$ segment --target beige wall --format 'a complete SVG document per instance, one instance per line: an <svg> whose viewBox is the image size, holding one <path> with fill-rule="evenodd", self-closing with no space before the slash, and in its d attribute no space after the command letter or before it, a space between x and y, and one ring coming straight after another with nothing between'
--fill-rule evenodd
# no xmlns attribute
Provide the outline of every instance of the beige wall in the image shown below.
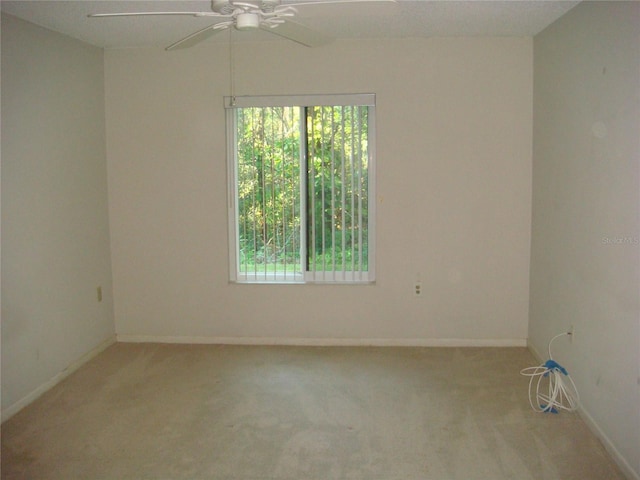
<svg viewBox="0 0 640 480"><path fill-rule="evenodd" d="M229 94L228 45L215 40L187 50L168 52L159 49L113 50L105 53L108 162L116 327L120 339L209 340L306 342L393 343L524 344L527 334L531 194L532 38L450 38L381 41L351 40L312 50L286 41L236 44L236 94L339 93L371 92L377 94L377 211L377 284L370 286L274 286L229 284L228 261L225 130L222 96ZM414 298L411 287L419 274L424 286L423 298Z"/></svg>
<svg viewBox="0 0 640 480"><path fill-rule="evenodd" d="M2 14L2 369L2 417L6 417L31 400L63 375L65 370L114 335L106 176L105 136L104 131L103 54L101 50ZM98 303L96 289L99 284L103 289L103 301Z"/></svg>
<svg viewBox="0 0 640 480"><path fill-rule="evenodd" d="M585 416L632 478L640 477L640 275L640 2L583 2L535 38L534 138L530 334L531 345L545 358L548 339L574 325L575 333L572 343L563 338L554 343L554 357L568 369L579 389Z"/></svg>

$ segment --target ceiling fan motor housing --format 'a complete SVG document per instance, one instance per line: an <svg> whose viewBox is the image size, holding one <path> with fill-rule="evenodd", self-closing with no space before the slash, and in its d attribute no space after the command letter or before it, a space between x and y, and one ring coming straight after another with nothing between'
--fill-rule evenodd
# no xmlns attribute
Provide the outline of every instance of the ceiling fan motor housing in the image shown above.
<svg viewBox="0 0 640 480"><path fill-rule="evenodd" d="M213 11L225 15L230 15L239 8L240 8L246 11L252 6L256 9L260 10L264 13L272 13L276 7L280 5L281 1L279 0L240 0L236 1L232 0L212 0L211 7Z"/></svg>

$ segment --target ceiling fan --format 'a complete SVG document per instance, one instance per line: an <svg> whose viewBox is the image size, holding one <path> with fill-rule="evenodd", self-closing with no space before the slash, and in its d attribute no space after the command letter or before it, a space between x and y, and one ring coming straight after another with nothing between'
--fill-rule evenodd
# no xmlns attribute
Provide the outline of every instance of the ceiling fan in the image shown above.
<svg viewBox="0 0 640 480"><path fill-rule="evenodd" d="M368 1L378 2L383 1L393 2L396 0L334 0L323 2L304 1L283 4L281 0L211 0L211 11L161 11L106 13L89 14L91 18L165 15L166 16L177 15L199 17L207 17L224 20L208 26L189 35L168 46L166 50L188 48L218 33L231 27L241 31L259 29L267 31L309 47L319 46L331 42L334 38L321 32L316 31L291 20L297 13L296 6L312 4L316 5L328 3L348 3Z"/></svg>

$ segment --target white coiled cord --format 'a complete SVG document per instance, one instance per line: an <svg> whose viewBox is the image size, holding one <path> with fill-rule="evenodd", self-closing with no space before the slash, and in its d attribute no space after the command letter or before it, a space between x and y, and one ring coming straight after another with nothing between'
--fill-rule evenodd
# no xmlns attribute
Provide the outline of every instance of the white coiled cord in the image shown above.
<svg viewBox="0 0 640 480"><path fill-rule="evenodd" d="M567 372L566 369L553 360L551 352L551 344L555 339L565 335L571 335L571 332L564 332L557 335L550 340L548 347L549 359L543 364L539 366L526 368L520 371L522 375L530 377L529 386L529 401L532 408L535 412L554 413L559 413L560 409L571 412L577 410L579 403L579 396L575 384Z"/></svg>

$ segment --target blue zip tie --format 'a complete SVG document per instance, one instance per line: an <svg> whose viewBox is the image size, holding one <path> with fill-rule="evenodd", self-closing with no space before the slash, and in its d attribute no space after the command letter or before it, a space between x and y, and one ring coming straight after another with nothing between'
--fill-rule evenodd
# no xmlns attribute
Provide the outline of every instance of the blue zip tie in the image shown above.
<svg viewBox="0 0 640 480"><path fill-rule="evenodd" d="M559 371L565 375L569 375L566 369L552 359L550 359L545 362L544 367L548 369L547 370L551 371L555 370ZM549 371L544 374L545 377L548 376Z"/></svg>

